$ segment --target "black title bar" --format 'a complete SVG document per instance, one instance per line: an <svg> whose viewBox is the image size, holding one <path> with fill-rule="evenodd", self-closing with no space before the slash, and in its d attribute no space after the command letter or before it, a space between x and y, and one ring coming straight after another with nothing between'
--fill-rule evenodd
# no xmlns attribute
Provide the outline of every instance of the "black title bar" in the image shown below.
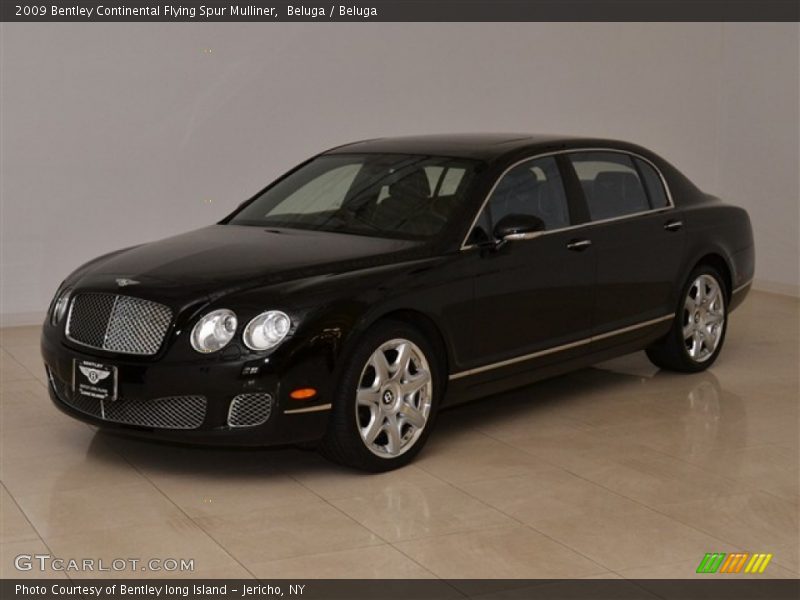
<svg viewBox="0 0 800 600"><path fill-rule="evenodd" d="M279 598L286 600L405 600L410 598L430 600L460 600L491 595L508 600L575 600L579 599L604 600L796 600L800 594L800 579L744 579L733 576L710 576L706 579L680 580L626 580L622 579L574 580L355 580L228 580L146 579L124 580L102 579L15 579L0 580L0 596L5 600L271 600Z"/></svg>
<svg viewBox="0 0 800 600"><path fill-rule="evenodd" d="M410 22L533 22L537 21L562 22L588 21L611 22L662 21L695 22L748 22L785 21L794 22L800 20L800 1L792 0L367 0L356 2L237 0L50 0L41 2L25 0L1 0L0 22L123 22L128 21L175 22L335 22L339 21Z"/></svg>

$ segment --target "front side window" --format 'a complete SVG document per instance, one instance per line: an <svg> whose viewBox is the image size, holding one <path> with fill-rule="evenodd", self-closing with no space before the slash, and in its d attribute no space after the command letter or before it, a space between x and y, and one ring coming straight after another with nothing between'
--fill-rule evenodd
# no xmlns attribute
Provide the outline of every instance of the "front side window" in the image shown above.
<svg viewBox="0 0 800 600"><path fill-rule="evenodd" d="M568 155L583 189L591 219L595 221L646 211L651 208L646 191L631 157L625 153L613 152L592 151L572 153Z"/></svg>
<svg viewBox="0 0 800 600"><path fill-rule="evenodd" d="M492 224L496 224L504 217L511 214L535 215L544 222L546 231L569 226L570 222L567 199L556 160L551 156L531 160L514 167L503 176L492 192L488 205Z"/></svg>
<svg viewBox="0 0 800 600"><path fill-rule="evenodd" d="M311 161L269 188L230 218L230 224L317 230L403 239L427 239L437 235L448 223L465 196L478 162L452 158L388 154L340 155L323 155Z"/></svg>

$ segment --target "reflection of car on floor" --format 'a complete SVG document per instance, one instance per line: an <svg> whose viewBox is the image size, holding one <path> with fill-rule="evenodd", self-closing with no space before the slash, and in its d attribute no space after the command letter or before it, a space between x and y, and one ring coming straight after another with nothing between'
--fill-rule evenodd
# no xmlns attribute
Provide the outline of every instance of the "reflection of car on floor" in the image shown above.
<svg viewBox="0 0 800 600"><path fill-rule="evenodd" d="M217 225L98 257L68 276L55 295L41 339L53 400L66 413L95 424L169 439L251 445L315 442L334 460L372 470L387 470L406 463L422 448L438 408L508 389L642 348L659 367L690 372L705 369L717 359L724 340L728 312L740 303L749 288L754 264L752 232L746 212L701 192L671 165L642 147L617 141L519 135L452 135L371 140L342 146L310 159L265 188Z"/></svg>

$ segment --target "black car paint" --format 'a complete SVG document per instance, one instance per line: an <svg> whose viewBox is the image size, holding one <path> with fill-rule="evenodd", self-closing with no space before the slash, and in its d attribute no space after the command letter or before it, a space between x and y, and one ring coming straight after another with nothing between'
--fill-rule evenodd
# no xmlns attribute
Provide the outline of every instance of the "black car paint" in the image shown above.
<svg viewBox="0 0 800 600"><path fill-rule="evenodd" d="M379 319L389 316L408 321L431 339L450 376L443 404L447 406L522 385L644 347L667 333L685 278L700 260L711 260L726 272L730 309L736 308L747 292L754 268L752 231L746 212L705 194L663 159L634 144L607 140L554 137L466 135L371 140L336 148L329 153L395 152L467 158L481 161L468 198L439 237L431 242L413 242L325 232L259 228L221 224L103 256L76 270L63 284L76 290L119 292L115 278L133 278L141 283L122 292L169 305L177 315L157 356L125 356L79 346L64 337L64 324L43 326L42 354L54 377L69 383L74 358L93 358L116 364L124 396L146 398L203 392L210 400L204 426L192 431L153 430L101 421L75 410L50 393L58 407L74 417L103 426L165 438L234 444L274 444L315 440L324 435L327 411L283 414L287 410L330 404L340 369L361 334ZM463 245L486 198L502 173L520 160L549 153L559 157L574 223L567 229L495 248L492 244ZM603 223L590 223L580 188L563 159L563 152L584 149L612 149L643 157L656 166L668 184L674 206ZM192 350L187 335L200 315L219 307L235 309L241 326L235 340L220 352L204 356ZM241 330L250 319L267 308L285 310L295 323L288 339L273 351L254 352L241 343ZM276 416L260 427L232 430L224 423L230 398L244 391L267 391L277 397ZM294 401L287 394L296 387L313 387L321 391L313 401ZM593 244L581 252L566 247L575 240L590 240ZM620 310L620 296L630 300L632 310ZM257 375L242 375L245 366L258 366ZM673 220L683 224L678 230L664 229Z"/></svg>

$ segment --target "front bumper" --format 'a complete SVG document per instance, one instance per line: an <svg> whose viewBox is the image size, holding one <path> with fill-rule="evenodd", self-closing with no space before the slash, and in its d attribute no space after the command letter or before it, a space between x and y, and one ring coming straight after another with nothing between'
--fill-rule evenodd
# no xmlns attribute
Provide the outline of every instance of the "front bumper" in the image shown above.
<svg viewBox="0 0 800 600"><path fill-rule="evenodd" d="M300 361L292 368L278 369L264 361L244 360L240 358L190 361L144 360L128 357L95 354L70 347L46 332L42 335L41 350L48 376L50 397L58 408L74 418L108 429L166 440L203 444L266 446L316 441L323 436L327 425L330 403L330 375L311 357ZM117 368L117 399L102 401L75 393L73 387L75 364L79 360L91 360ZM296 401L289 398L289 392L297 387L315 387L319 394L310 401ZM257 424L242 426L242 420L231 417L231 404L235 398L239 404L233 414L245 415L244 422ZM258 367L258 373L251 373L253 365Z"/></svg>

